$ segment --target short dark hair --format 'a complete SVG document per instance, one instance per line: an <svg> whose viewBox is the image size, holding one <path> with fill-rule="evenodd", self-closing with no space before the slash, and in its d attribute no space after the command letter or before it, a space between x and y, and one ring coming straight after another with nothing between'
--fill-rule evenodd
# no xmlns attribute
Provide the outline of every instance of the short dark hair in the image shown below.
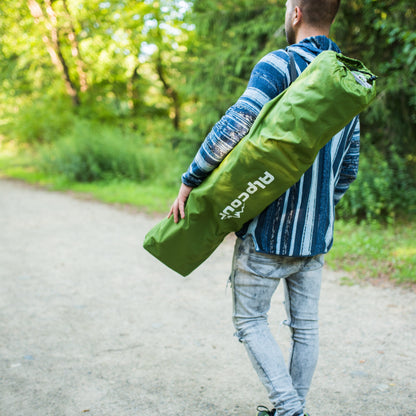
<svg viewBox="0 0 416 416"><path fill-rule="evenodd" d="M338 11L340 4L340 0L294 0L295 5L297 5L302 10L304 22L314 27L330 26L332 23Z"/></svg>

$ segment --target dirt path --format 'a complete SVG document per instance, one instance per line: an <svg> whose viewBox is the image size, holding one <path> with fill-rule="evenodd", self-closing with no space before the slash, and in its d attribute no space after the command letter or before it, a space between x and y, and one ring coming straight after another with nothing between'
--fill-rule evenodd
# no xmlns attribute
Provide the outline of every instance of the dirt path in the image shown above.
<svg viewBox="0 0 416 416"><path fill-rule="evenodd" d="M230 291L225 292L232 250L232 239L225 241L209 260L189 277L184 279L157 262L140 247L145 233L156 221L150 217L98 203L33 188L15 181L0 180L0 416L60 416L84 414L98 416L181 416L254 416L256 404L268 404L265 392L259 384L242 347L232 335ZM339 282L342 275L326 270L321 303L321 356L309 400L309 411L315 416L343 415L370 416L416 416L416 294L401 289L366 286L342 286ZM284 318L280 290L271 313L272 327L287 352L289 330L278 325Z"/></svg>

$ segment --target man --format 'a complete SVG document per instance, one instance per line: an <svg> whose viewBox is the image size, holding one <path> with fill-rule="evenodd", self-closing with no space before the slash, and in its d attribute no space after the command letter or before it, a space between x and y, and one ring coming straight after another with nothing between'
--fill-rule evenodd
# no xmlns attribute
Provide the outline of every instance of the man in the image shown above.
<svg viewBox="0 0 416 416"><path fill-rule="evenodd" d="M357 116L319 152L313 164L297 183L239 231L234 253L231 281L233 290L233 320L238 338L244 345L255 369L268 392L273 410L258 406L258 416L304 416L305 401L318 358L318 307L324 254L332 247L335 206L357 175L359 148L359 122ZM340 0L288 0L286 4L285 27L289 48L268 53L254 68L246 91L213 128L205 140L188 170L182 177L182 184L178 195L169 212L177 223L183 217L186 201L192 189L200 184L249 130L263 106L290 85L291 77L289 51L294 58L298 75L321 51L330 49L339 52L337 45L328 38L331 25L339 8ZM281 280L284 284L286 309L288 318L285 322L292 330L292 346L288 367L280 350L268 327L267 315L272 297Z"/></svg>

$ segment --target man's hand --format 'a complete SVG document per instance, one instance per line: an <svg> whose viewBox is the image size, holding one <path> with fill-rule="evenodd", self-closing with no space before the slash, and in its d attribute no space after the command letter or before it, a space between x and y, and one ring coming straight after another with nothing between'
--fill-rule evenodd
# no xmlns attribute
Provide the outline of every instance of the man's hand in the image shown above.
<svg viewBox="0 0 416 416"><path fill-rule="evenodd" d="M169 219L173 214L175 224L179 222L180 218L184 219L185 217L185 205L188 198L193 188L188 186L184 184L182 184L179 191L178 196L171 207L168 216Z"/></svg>

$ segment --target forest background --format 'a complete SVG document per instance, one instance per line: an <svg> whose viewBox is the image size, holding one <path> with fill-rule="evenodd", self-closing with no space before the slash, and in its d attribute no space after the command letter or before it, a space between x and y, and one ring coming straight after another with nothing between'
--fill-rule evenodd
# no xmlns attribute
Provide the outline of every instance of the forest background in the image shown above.
<svg viewBox="0 0 416 416"><path fill-rule="evenodd" d="M180 184L180 177L208 132L245 89L253 66L266 53L286 46L284 30L285 0L108 0L2 0L0 4L0 152L0 169L7 175L45 184L57 189L71 189L90 192L109 202L130 203L165 213ZM359 177L338 207L340 250L333 255L342 260L344 269L363 262L361 274L416 282L416 245L414 241L416 204L416 7L414 0L344 0L330 35L346 55L362 60L379 77L377 101L361 116L362 142Z"/></svg>

